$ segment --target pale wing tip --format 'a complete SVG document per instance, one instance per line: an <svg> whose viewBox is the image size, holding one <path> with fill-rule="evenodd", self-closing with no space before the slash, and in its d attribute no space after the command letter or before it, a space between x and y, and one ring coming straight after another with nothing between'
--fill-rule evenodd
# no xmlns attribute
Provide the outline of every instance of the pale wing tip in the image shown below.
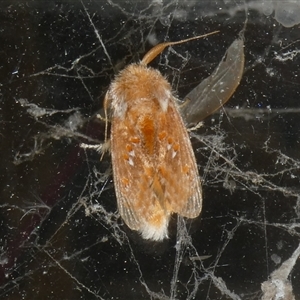
<svg viewBox="0 0 300 300"><path fill-rule="evenodd" d="M180 215L184 217L191 218L191 219L195 218L199 216L202 210L202 195L203 194L199 193L190 198L188 202L186 203L185 207L181 210L177 212Z"/></svg>
<svg viewBox="0 0 300 300"><path fill-rule="evenodd" d="M168 218L165 218L161 224L159 225L161 226L156 226L148 223L144 223L140 228L139 230L143 238L149 240L157 241L161 241L166 238L168 238Z"/></svg>

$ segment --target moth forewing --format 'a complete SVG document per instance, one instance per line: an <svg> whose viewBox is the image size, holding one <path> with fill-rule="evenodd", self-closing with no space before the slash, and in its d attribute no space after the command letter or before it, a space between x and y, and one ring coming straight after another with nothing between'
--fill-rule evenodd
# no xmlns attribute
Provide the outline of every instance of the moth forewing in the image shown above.
<svg viewBox="0 0 300 300"><path fill-rule="evenodd" d="M179 205L176 205L177 201L172 201L172 211L189 218L195 218L200 214L202 206L202 194L200 178L198 173L198 169L190 139L182 119L178 111L175 100L170 102L170 109L174 112L171 114L167 114L170 116L170 136L174 135L174 139L178 141L178 150L175 157L172 157L169 163L174 164L178 163L176 171L172 174L177 177L177 183L181 191L181 194L178 190L173 196L179 200ZM176 197L178 193L180 197ZM178 156L176 161L176 156Z"/></svg>

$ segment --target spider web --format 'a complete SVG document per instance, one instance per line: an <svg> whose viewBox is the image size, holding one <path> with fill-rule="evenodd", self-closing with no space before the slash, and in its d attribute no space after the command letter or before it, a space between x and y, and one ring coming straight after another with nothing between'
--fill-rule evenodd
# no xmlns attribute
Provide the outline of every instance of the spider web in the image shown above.
<svg viewBox="0 0 300 300"><path fill-rule="evenodd" d="M1 7L3 30L0 34L3 43L1 93L1 183L1 280L0 297L4 299L277 299L300 299L299 238L300 234L299 151L299 52L300 36L296 2L287 2L284 10L276 1L104 1L21 2ZM190 133L203 185L203 206L201 216L192 221L174 215L169 226L170 238L160 243L146 241L125 226L118 213L112 178L110 156L106 154L101 162L98 150L104 139L104 122L95 116L102 113L103 97L112 79L127 64L138 61L153 45L163 41L173 41L217 30L220 34L167 49L151 65L166 75L180 100L213 72L229 46L244 28L245 71L241 83L228 103L218 112L204 120L202 127Z"/></svg>

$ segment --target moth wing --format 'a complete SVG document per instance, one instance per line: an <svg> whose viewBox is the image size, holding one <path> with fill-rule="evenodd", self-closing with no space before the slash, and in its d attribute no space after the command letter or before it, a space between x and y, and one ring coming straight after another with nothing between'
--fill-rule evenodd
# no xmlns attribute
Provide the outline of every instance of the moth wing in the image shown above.
<svg viewBox="0 0 300 300"><path fill-rule="evenodd" d="M163 171L161 175L161 181L165 183L165 195L169 210L189 218L195 218L200 214L202 206L202 193L199 175L194 153L188 133L173 99L172 98L169 104L167 113L165 115L165 122L164 126L166 133L166 138L162 141L160 149L162 153L158 169Z"/></svg>
<svg viewBox="0 0 300 300"><path fill-rule="evenodd" d="M201 121L224 105L230 98L238 86L242 77L244 69L244 40L240 38L235 40L227 50L218 66L210 76L204 80L190 92L188 94L185 98L188 102L182 106L181 111L183 117L188 125L195 124Z"/></svg>
<svg viewBox="0 0 300 300"><path fill-rule="evenodd" d="M155 168L152 155L145 151L140 134L139 126L136 122L139 113L139 108L137 108L138 111L128 111L126 117L120 121L118 117L113 118L111 132L111 146L114 181L119 210L120 214L124 221L131 229L140 230L144 226L147 221L159 208L155 199L151 186Z"/></svg>

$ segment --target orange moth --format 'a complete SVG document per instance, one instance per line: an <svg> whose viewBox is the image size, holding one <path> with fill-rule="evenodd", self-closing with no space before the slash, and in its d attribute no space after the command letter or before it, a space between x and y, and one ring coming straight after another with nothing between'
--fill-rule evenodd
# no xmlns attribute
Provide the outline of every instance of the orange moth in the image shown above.
<svg viewBox="0 0 300 300"><path fill-rule="evenodd" d="M106 121L109 109L111 116L111 130L110 141L114 182L119 211L122 218L128 227L141 233L143 238L158 241L162 240L168 236L168 225L170 217L173 213L190 218L195 218L200 214L202 206L202 190L196 162L188 133L178 109L177 100L173 95L171 86L165 78L159 71L147 66L150 62L168 46L186 42L216 33L216 31L205 35L194 37L184 40L159 44L150 50L144 57L140 63L129 65L117 75L107 91L104 102Z"/></svg>

